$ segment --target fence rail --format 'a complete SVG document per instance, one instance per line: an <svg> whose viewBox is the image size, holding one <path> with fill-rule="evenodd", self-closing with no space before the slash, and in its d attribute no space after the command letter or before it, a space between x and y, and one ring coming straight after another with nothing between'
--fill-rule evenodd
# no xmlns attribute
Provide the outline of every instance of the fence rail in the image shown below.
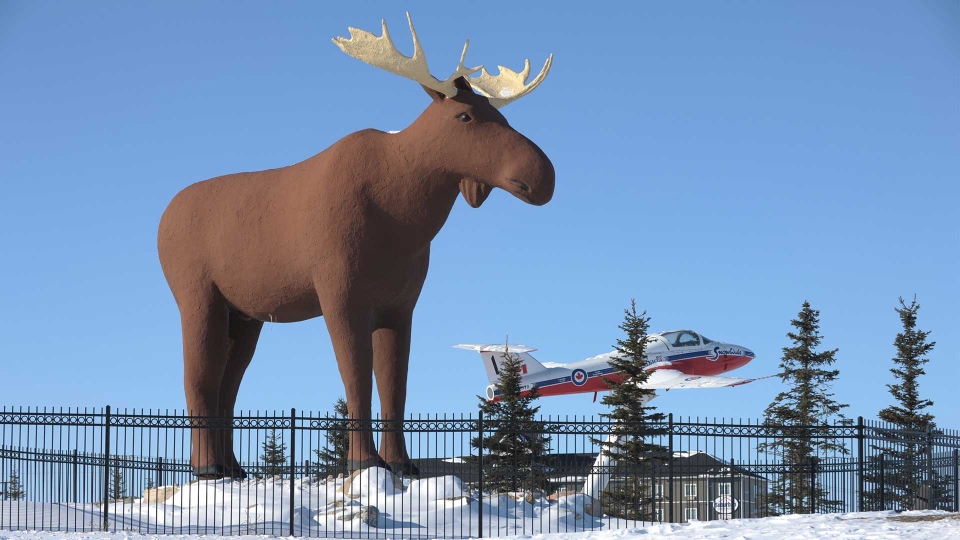
<svg viewBox="0 0 960 540"><path fill-rule="evenodd" d="M590 418L545 418L511 427L478 415L436 415L411 417L401 422L409 453L421 472L419 478L399 477L379 468L353 475L335 455L335 442L351 429L372 429L376 440L398 424L377 419L361 426L335 416L290 411L245 413L226 420L203 418L176 412L103 409L0 409L0 529L83 531L104 529L176 534L274 534L329 537L477 537L632 527L653 521L672 522L766 516L771 514L906 509L959 510L958 459L960 432L954 430L902 431L884 423L862 420L812 426L770 426L757 421L674 418L649 426L645 440L663 449L642 462L595 465L600 441L611 432L611 422ZM232 428L234 452L248 479L195 481L190 462L192 428L224 431ZM492 434L512 444L538 437L549 438L548 453L508 458L490 449L478 449L475 442ZM607 488L595 501L581 493L589 479L608 478ZM281 458L264 459L271 444Z"/></svg>

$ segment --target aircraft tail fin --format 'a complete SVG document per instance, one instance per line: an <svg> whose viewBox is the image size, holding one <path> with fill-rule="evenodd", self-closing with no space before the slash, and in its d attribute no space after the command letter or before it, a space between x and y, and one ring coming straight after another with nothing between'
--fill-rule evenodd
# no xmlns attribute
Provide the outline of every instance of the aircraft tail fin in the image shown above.
<svg viewBox="0 0 960 540"><path fill-rule="evenodd" d="M492 385L499 382L502 363L507 353L519 357L522 363L521 372L521 378L547 369L543 364L538 361L529 353L538 349L518 345L490 344L461 344L454 347L460 349L476 351L480 354L488 380Z"/></svg>

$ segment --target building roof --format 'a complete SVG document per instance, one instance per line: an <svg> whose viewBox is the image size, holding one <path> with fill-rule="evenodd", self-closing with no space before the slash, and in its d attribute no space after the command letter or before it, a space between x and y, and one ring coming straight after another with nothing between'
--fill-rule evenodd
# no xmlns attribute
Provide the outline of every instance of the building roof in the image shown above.
<svg viewBox="0 0 960 540"><path fill-rule="evenodd" d="M722 477L731 475L730 463L704 452L676 452L672 455L674 478L691 477ZM574 482L584 479L590 472L596 460L597 453L564 453L545 456L543 464L549 477L556 481ZM444 458L414 459L423 477L454 475L468 483L478 482L478 464L474 455L466 458ZM652 471L646 471L654 477L665 478L671 473L667 460L655 464ZM733 471L736 476L762 477L734 463ZM617 469L623 470L621 466L613 470L613 474L617 474Z"/></svg>

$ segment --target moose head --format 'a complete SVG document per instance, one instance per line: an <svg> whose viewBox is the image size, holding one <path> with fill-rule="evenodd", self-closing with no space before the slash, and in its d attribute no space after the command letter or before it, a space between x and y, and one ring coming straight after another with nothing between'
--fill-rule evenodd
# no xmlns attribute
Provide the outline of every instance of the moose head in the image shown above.
<svg viewBox="0 0 960 540"><path fill-rule="evenodd" d="M554 169L549 159L536 145L510 127L498 109L532 91L545 78L553 57L528 85L529 61L520 73L502 67L495 77L481 67L465 68L466 45L455 73L442 82L431 76L411 21L415 52L408 58L395 49L384 22L382 37L350 28L351 38L333 39L347 54L420 83L433 101L411 125L394 135L371 129L350 134L320 153L294 165L259 172L231 174L192 184L176 195L162 216L157 239L161 265L180 312L183 338L185 396L190 413L199 419L224 418L213 424L199 423L193 431L191 462L197 477L244 476L233 450L232 418L241 379L253 356L264 322L294 322L323 316L332 341L352 420L358 427L349 434L349 457L351 469L381 464L400 472L417 473L406 452L400 424L404 416L412 317L429 266L430 243L448 217L459 192L472 207L480 207L492 189L498 187L535 206L549 202L554 190ZM378 451L370 427L373 377L375 374L385 428Z"/></svg>
<svg viewBox="0 0 960 540"><path fill-rule="evenodd" d="M391 38L386 22L382 20L382 36L377 36L364 30L349 28L351 38L336 37L332 41L351 57L420 83L433 102L406 131L422 144L429 143L429 147L442 153L437 157L458 167L460 191L470 206L478 208L494 188L499 187L532 204L543 205L552 198L554 186L554 170L551 162L537 146L511 127L499 109L533 91L547 77L554 56L549 56L538 76L527 84L531 63L526 59L524 69L520 73L499 65L499 75L493 76L482 66L467 68L464 63L469 46L469 39L465 42L458 66L448 78L441 81L430 74L426 59L411 18L407 12L408 22L413 40L414 54L409 58L398 51ZM479 72L479 77L468 77Z"/></svg>

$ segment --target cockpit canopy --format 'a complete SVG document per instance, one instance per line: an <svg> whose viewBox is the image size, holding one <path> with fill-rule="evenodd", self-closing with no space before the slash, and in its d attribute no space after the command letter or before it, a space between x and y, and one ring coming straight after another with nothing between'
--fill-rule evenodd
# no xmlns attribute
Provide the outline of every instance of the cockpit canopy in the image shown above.
<svg viewBox="0 0 960 540"><path fill-rule="evenodd" d="M661 339L666 342L670 348L691 347L704 345L715 342L714 341L693 331L687 330L679 330L675 331L664 332L656 335Z"/></svg>

